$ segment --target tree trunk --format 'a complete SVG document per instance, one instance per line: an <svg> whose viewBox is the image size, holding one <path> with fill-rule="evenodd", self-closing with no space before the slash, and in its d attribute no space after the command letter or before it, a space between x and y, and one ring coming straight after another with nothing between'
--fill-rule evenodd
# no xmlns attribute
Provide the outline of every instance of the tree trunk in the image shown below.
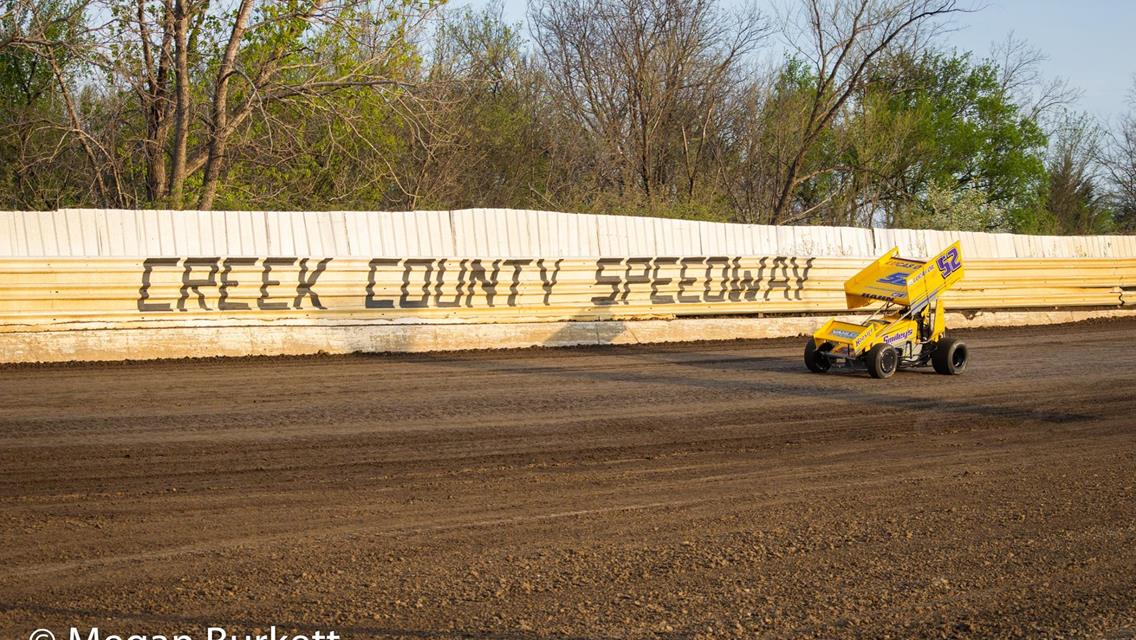
<svg viewBox="0 0 1136 640"><path fill-rule="evenodd" d="M137 17L145 67L145 88L142 107L146 118L147 133L144 141L147 169L147 199L154 204L167 196L169 184L166 151L171 124L169 119L172 114L168 83L170 64L170 52L173 36L173 9L171 0L163 0L162 41L155 58L150 41L150 34L145 13L146 0L138 0Z"/></svg>
<svg viewBox="0 0 1136 640"><path fill-rule="evenodd" d="M184 199L184 185L186 178L186 163L190 107L188 65L188 46L187 37L189 17L188 0L175 0L174 19L176 104L175 115L175 131L173 143L169 193L172 208L183 209Z"/></svg>
<svg viewBox="0 0 1136 640"><path fill-rule="evenodd" d="M242 0L237 13L229 40L217 76L212 107L212 118L208 156L205 167L202 191L198 204L198 209L207 210L212 208L219 182L221 167L230 132L228 121L228 95L229 81L233 74L234 63L253 4L252 0Z"/></svg>

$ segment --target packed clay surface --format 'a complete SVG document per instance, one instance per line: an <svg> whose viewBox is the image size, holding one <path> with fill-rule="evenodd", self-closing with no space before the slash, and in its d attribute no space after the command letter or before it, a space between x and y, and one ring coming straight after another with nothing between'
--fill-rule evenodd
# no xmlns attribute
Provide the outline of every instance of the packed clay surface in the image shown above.
<svg viewBox="0 0 1136 640"><path fill-rule="evenodd" d="M863 373L810 374L801 362L802 340L405 355L197 360L0 367L0 637L25 639L33 629L101 628L103 634L187 634L202 640L209 625L240 632L337 630L342 638L1051 637L1136 638L1136 320L1116 320L1061 326L956 332L970 345L970 368L961 376L937 376L928 367L876 381Z"/></svg>

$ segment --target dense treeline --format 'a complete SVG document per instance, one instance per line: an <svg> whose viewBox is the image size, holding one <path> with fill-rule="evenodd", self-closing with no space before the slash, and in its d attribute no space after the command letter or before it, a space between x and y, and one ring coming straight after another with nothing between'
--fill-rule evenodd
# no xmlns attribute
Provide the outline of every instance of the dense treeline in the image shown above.
<svg viewBox="0 0 1136 640"><path fill-rule="evenodd" d="M799 0L770 12L726 10L714 0L529 0L527 33L501 19L499 9L451 11L429 0L0 0L0 208L39 209L75 206L229 209L415 209L487 206L656 215L777 224L878 225L1068 233L1123 231L1136 228L1136 112L1107 127L1071 110L1076 96L1065 84L1043 80L1041 54L1013 38L984 58L946 48L939 33L962 8L953 0Z"/></svg>

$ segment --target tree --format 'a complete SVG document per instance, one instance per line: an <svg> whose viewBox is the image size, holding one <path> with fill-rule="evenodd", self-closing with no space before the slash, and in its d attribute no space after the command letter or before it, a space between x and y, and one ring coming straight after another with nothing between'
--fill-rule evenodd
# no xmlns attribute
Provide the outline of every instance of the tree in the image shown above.
<svg viewBox="0 0 1136 640"><path fill-rule="evenodd" d="M1017 106L1024 116L1036 122L1047 124L1050 117L1057 118L1056 126L1061 126L1063 115L1081 95L1081 91L1071 87L1064 78L1046 78L1042 70L1049 58L1045 53L1011 32L1005 40L993 47L988 63L997 69L998 81L1003 93Z"/></svg>
<svg viewBox="0 0 1136 640"><path fill-rule="evenodd" d="M1034 227L1040 204L1038 194L1046 179L1045 159L1046 135L1031 115L1023 114L999 80L1000 68L991 60L973 63L968 55L928 52L917 58L897 56L868 83L866 103L889 114L888 118L902 125L902 152L881 177L890 184L882 200L884 212L892 224L899 222L894 215L919 204L930 185L951 190L972 189L983 195L984 200L1006 213L1001 229L1028 229Z"/></svg>
<svg viewBox="0 0 1136 640"><path fill-rule="evenodd" d="M816 79L808 65L798 58L788 58L784 63L767 74L742 86L728 101L723 126L723 152L718 156L721 187L736 221L750 223L777 224L777 205L781 197L789 167L796 161L799 171L818 176L826 173L817 167L836 170L828 163L834 143L831 126L818 134L806 154L800 156L800 141L805 137L806 117L815 96ZM800 208L817 211L811 204L824 197L825 187L818 179L795 193Z"/></svg>
<svg viewBox="0 0 1136 640"><path fill-rule="evenodd" d="M239 0L225 5L204 0L108 0L96 8L91 0L52 0L36 3L8 0L5 55L21 55L54 78L52 99L58 97L68 136L86 156L96 193L88 202L109 206L143 203L181 207L193 202L202 210L214 207L234 155L259 155L276 141L259 134L286 128L273 121L274 112L334 113L344 135L359 135L356 116L339 110L336 100L363 90L392 106L408 99L405 85L415 62L412 36L436 6L435 0ZM144 175L144 194L136 194L129 183L138 172ZM127 112L131 98L139 120Z"/></svg>
<svg viewBox="0 0 1136 640"><path fill-rule="evenodd" d="M1091 118L1084 114L1077 116L1070 116L1060 125L1052 147L1048 164L1045 210L1051 215L1059 232L1073 234L1098 234L1110 231L1112 226L1112 213L1107 205L1107 198L1098 175L1101 131Z"/></svg>
<svg viewBox="0 0 1136 640"><path fill-rule="evenodd" d="M16 170L27 197L33 200L40 198L25 191L37 189L28 182L28 169L52 160L57 148L75 141L86 163L85 174L91 177L91 190L97 199L114 206L123 202L126 196L121 169L113 152L102 143L93 129L96 125L84 112L74 80L85 69L86 55L94 40L84 21L89 2L80 0L48 0L36 3L8 0L3 18L5 47L0 51L6 102L4 106L10 117L5 119L12 127L7 133L15 139L21 154ZM56 137L56 148L45 153L28 148L31 137L42 137Z"/></svg>
<svg viewBox="0 0 1136 640"><path fill-rule="evenodd" d="M589 177L595 189L646 201L692 196L712 164L711 157L721 109L747 55L759 45L767 31L763 19L756 13L727 14L708 0L533 0L529 7L537 51L546 70L552 102L578 142L568 152L576 157L574 171Z"/></svg>
<svg viewBox="0 0 1136 640"><path fill-rule="evenodd" d="M790 42L802 42L796 48L797 56L809 63L814 82L797 137L784 167L780 167L781 177L772 217L776 224L790 224L807 218L817 208L828 203L828 197L803 208L795 207L798 193L810 183L831 172L833 167L821 167L813 171L805 171L806 161L821 143L834 121L848 102L859 92L869 72L881 57L892 51L918 49L926 36L925 30L933 29L936 20L961 10L955 0L807 0L793 24L798 32L787 32Z"/></svg>
<svg viewBox="0 0 1136 640"><path fill-rule="evenodd" d="M1136 231L1136 77L1134 77L1130 101L1134 109L1121 119L1116 131L1109 136L1108 145L1103 155L1103 162L1112 190L1112 199L1116 224L1119 229L1128 232Z"/></svg>
<svg viewBox="0 0 1136 640"><path fill-rule="evenodd" d="M331 3L326 0L263 2L244 0L226 17L229 28L222 49L212 52L207 95L208 115L202 143L185 162L185 169L179 175L177 149L183 144L184 135L175 135L174 172L170 182L176 205L178 187L190 173L203 172L197 208L210 209L215 199L228 146L235 143L252 144L254 139L237 137L251 119L274 103L292 101L326 105L339 93L362 87L378 91L389 87L396 92L403 83L397 69L410 59L411 51L405 35L434 5L399 2L395 5L362 1ZM182 41L177 25L180 15L175 6L175 44ZM174 0L179 6L190 0ZM179 106L182 92L179 84Z"/></svg>
<svg viewBox="0 0 1136 640"><path fill-rule="evenodd" d="M518 28L503 21L500 5L492 5L476 12L468 8L442 14L438 22L430 57L426 62L418 92L420 111L402 129L409 144L404 145L397 176L405 208L501 205L547 207L541 199L548 189L548 161L546 153L551 128L544 117L549 110L544 98L542 77L523 52L523 42Z"/></svg>

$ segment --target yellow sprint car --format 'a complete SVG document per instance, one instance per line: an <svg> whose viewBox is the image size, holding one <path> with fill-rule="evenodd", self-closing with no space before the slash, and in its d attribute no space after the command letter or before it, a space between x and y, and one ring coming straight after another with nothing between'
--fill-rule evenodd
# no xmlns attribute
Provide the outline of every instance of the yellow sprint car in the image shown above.
<svg viewBox="0 0 1136 640"><path fill-rule="evenodd" d="M961 279L964 272L960 246L957 242L927 261L900 257L896 247L851 278L844 285L848 308L855 309L878 303L883 304L861 324L830 319L805 343L804 362L812 372L823 373L839 362L852 369L863 365L874 378L889 378L899 368L931 365L940 374L960 374L966 369L968 355L966 345L960 340L947 337L941 295Z"/></svg>

